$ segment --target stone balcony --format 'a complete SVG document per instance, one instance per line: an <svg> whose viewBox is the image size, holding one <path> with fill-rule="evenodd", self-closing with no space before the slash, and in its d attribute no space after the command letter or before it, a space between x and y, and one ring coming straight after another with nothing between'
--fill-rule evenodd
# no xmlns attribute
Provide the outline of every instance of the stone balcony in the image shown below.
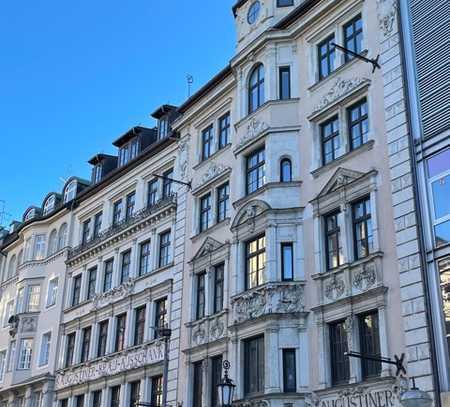
<svg viewBox="0 0 450 407"><path fill-rule="evenodd" d="M312 278L317 282L318 286L319 305L324 305L331 304L344 299L362 294L374 289L383 287L382 260L383 253L379 252L371 254L367 257L352 263L345 264L334 270L327 272L313 275Z"/></svg>
<svg viewBox="0 0 450 407"><path fill-rule="evenodd" d="M219 340L227 336L228 316L228 310L225 309L218 313L208 316L196 321L190 322L185 324L189 331L189 336L191 339L191 347L196 347Z"/></svg>

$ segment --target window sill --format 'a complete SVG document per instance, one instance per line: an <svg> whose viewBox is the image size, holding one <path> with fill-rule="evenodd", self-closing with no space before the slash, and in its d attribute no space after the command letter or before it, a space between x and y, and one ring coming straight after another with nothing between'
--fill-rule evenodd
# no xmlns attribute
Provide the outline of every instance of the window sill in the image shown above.
<svg viewBox="0 0 450 407"><path fill-rule="evenodd" d="M317 178L324 173L328 171L333 169L341 164L345 161L363 152L372 150L375 143L375 140L372 139L367 142L359 147L355 149L349 151L345 153L331 162L319 167L311 172L312 176L315 178Z"/></svg>
<svg viewBox="0 0 450 407"><path fill-rule="evenodd" d="M194 242L198 240L202 237L218 229L223 226L228 226L230 223L231 219L232 218L228 217L227 218L220 222L216 223L207 229L199 233L194 235L190 238L192 242Z"/></svg>
<svg viewBox="0 0 450 407"><path fill-rule="evenodd" d="M207 158L197 163L193 168L195 171L201 168L213 159L220 155L221 153L230 149L232 144L229 141L229 143L220 149L219 149L212 154Z"/></svg>

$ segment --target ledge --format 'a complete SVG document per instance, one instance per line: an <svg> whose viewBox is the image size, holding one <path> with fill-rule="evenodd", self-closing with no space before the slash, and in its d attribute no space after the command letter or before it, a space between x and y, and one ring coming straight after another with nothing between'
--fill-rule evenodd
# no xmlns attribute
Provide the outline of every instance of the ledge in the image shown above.
<svg viewBox="0 0 450 407"><path fill-rule="evenodd" d="M231 223L231 219L232 218L228 217L227 218L220 222L216 223L207 229L195 235L190 238L192 242L195 242L209 233L221 228L223 226L227 226Z"/></svg>

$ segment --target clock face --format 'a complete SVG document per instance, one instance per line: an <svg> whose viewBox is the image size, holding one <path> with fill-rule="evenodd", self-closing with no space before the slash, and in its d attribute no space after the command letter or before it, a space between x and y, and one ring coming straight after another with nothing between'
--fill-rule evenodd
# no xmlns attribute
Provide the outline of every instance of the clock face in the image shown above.
<svg viewBox="0 0 450 407"><path fill-rule="evenodd" d="M260 2L259 0L255 0L251 5L248 11L247 19L248 23L252 25L253 24L256 22L259 16L261 7Z"/></svg>

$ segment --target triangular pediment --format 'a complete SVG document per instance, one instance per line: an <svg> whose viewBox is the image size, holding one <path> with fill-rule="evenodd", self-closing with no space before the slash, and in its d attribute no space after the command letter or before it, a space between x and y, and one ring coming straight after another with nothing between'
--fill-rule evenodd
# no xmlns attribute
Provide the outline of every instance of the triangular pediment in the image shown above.
<svg viewBox="0 0 450 407"><path fill-rule="evenodd" d="M364 173L340 167L336 171L325 185L321 192L320 192L318 196L319 198L328 195L333 192L340 189L344 186L349 184L359 178L365 175Z"/></svg>
<svg viewBox="0 0 450 407"><path fill-rule="evenodd" d="M252 200L244 205L237 213L235 217L231 226L231 230L237 227L243 223L254 220L258 216L271 208L269 204L264 201L260 200Z"/></svg>
<svg viewBox="0 0 450 407"><path fill-rule="evenodd" d="M191 261L194 261L203 257L210 254L212 252L224 246L224 244L210 237L207 237Z"/></svg>

